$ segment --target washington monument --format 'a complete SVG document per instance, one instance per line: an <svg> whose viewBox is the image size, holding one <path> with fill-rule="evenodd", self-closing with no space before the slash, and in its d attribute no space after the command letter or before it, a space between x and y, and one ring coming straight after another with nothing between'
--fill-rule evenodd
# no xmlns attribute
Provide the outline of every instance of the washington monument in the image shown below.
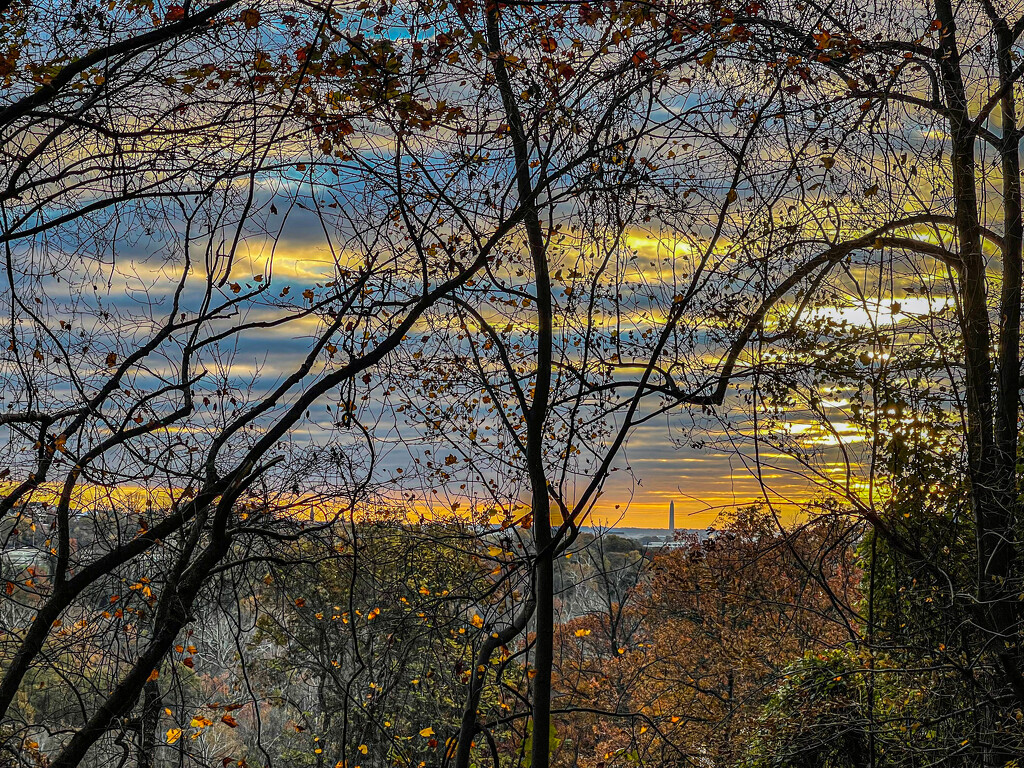
<svg viewBox="0 0 1024 768"><path fill-rule="evenodd" d="M675 528L675 521L674 500L670 501L669 514L669 523L668 528L670 532L674 532Z"/></svg>

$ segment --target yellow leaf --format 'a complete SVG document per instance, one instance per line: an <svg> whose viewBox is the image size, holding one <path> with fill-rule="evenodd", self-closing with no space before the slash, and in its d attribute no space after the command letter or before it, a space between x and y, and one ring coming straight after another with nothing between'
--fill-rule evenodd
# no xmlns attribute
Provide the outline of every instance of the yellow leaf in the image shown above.
<svg viewBox="0 0 1024 768"><path fill-rule="evenodd" d="M591 635L591 630L587 629L577 629L574 634L577 637L583 637Z"/></svg>
<svg viewBox="0 0 1024 768"><path fill-rule="evenodd" d="M428 727L423 729L419 732L420 736L427 738L433 736L435 732L432 728L428 726Z"/></svg>
<svg viewBox="0 0 1024 768"><path fill-rule="evenodd" d="M178 740L179 740L182 734L182 730L177 728L172 728L167 731L166 736L166 740L168 744L174 744Z"/></svg>
<svg viewBox="0 0 1024 768"><path fill-rule="evenodd" d="M471 622L475 627L479 628L483 628L484 620L478 614L474 614L471 620Z"/></svg>
<svg viewBox="0 0 1024 768"><path fill-rule="evenodd" d="M361 754L366 755L368 752L368 747L364 744L362 744L358 746L358 750Z"/></svg>

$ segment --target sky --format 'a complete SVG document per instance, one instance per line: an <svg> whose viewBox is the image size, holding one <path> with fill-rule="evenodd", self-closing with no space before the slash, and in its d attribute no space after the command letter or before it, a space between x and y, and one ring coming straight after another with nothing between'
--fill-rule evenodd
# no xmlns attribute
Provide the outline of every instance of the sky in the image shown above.
<svg viewBox="0 0 1024 768"><path fill-rule="evenodd" d="M816 491L799 465L769 442L756 444L754 437L761 438L740 398L732 397L713 415L689 406L652 420L633 430L596 506L592 522L633 527L665 528L670 503L674 502L680 527L700 528L709 525L726 509L766 500L787 515ZM275 289L289 285L295 298L308 288L333 279L335 268L351 257L308 207L286 207L288 198L301 186L302 173L289 170L277 185L257 188L257 206L266 211L274 199L281 213L271 213L266 231L249 233L243 243L243 255L236 262L230 279L253 285L256 275L273 277ZM124 232L107 245L109 252L92 254L99 277L117 270L117 279L97 279L96 302L129 314L149 300L166 301L181 268L164 246L173 243L175 233L149 233ZM316 323L295 324L242 338L220 352L222 367L237 384L258 373L271 382L295 367L308 351ZM843 448L857 452L864 438L850 427L843 394L838 392L827 411L837 432L823 435L806 416L795 410L777 428L793 445L816 450L828 477L843 477L848 466L837 458ZM946 304L909 296L897 285L870 306L812 309L806 318L809 322L825 318L865 327L893 322L892 301L902 304L903 314L941 310ZM410 440L409 427L385 414L371 402L365 409L383 449L380 468L385 477L407 467L411 453L394 447ZM678 241L668 246L639 231L627 233L626 243L642 255L684 264L693 254ZM296 432L296 440L311 450L326 440L334 414L320 411ZM226 226L219 235L230 241L232 228ZM372 241L374 232L361 232L364 241ZM286 222L277 235L272 234L278 222ZM701 159L697 165L710 166L714 161ZM654 271L649 277L655 286L659 278ZM250 310L246 316L255 318L259 310ZM59 283L59 269L50 279Z"/></svg>

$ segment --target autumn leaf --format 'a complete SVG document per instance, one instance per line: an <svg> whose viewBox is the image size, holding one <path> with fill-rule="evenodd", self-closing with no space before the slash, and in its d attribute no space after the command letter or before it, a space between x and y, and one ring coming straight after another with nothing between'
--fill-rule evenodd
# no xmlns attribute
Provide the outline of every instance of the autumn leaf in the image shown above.
<svg viewBox="0 0 1024 768"><path fill-rule="evenodd" d="M259 11L254 8L249 8L241 13L240 18L246 27L251 29L256 27L259 23L261 18Z"/></svg>
<svg viewBox="0 0 1024 768"><path fill-rule="evenodd" d="M182 734L182 730L178 728L170 728L166 733L166 741L169 745L173 744L179 740Z"/></svg>
<svg viewBox="0 0 1024 768"><path fill-rule="evenodd" d="M238 727L239 724L235 718L229 714L226 714L221 717L221 722L222 722L232 728Z"/></svg>
<svg viewBox="0 0 1024 768"><path fill-rule="evenodd" d="M157 680L159 677L159 670L153 669L147 678L147 682L151 682Z"/></svg>
<svg viewBox="0 0 1024 768"><path fill-rule="evenodd" d="M109 367L114 366L117 362L117 357L116 353L111 352L106 356L105 360L105 364Z"/></svg>
<svg viewBox="0 0 1024 768"><path fill-rule="evenodd" d="M432 728L428 726L420 731L419 735L425 738L428 738L433 736L435 732Z"/></svg>
<svg viewBox="0 0 1024 768"><path fill-rule="evenodd" d="M711 49L704 54L699 60L700 64L706 68L710 68L717 54L717 49Z"/></svg>
<svg viewBox="0 0 1024 768"><path fill-rule="evenodd" d="M478 614L474 614L471 620L472 625L478 628L482 628L484 624L484 620Z"/></svg>
<svg viewBox="0 0 1024 768"><path fill-rule="evenodd" d="M358 746L358 750L361 754L366 755L368 752L368 748L365 744L361 744Z"/></svg>
<svg viewBox="0 0 1024 768"><path fill-rule="evenodd" d="M557 42L554 38L547 36L542 36L540 41L542 50L548 53L554 52L557 48Z"/></svg>
<svg viewBox="0 0 1024 768"><path fill-rule="evenodd" d="M183 6L175 4L168 7L164 17L164 21L171 22L178 21L184 18L185 14Z"/></svg>

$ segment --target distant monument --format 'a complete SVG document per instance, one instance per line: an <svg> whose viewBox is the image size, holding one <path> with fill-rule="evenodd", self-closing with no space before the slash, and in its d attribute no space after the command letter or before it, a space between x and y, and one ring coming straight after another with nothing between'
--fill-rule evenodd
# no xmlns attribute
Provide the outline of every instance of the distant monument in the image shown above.
<svg viewBox="0 0 1024 768"><path fill-rule="evenodd" d="M670 536L674 533L675 527L675 519L674 500L670 501L669 514L669 525L668 525Z"/></svg>

